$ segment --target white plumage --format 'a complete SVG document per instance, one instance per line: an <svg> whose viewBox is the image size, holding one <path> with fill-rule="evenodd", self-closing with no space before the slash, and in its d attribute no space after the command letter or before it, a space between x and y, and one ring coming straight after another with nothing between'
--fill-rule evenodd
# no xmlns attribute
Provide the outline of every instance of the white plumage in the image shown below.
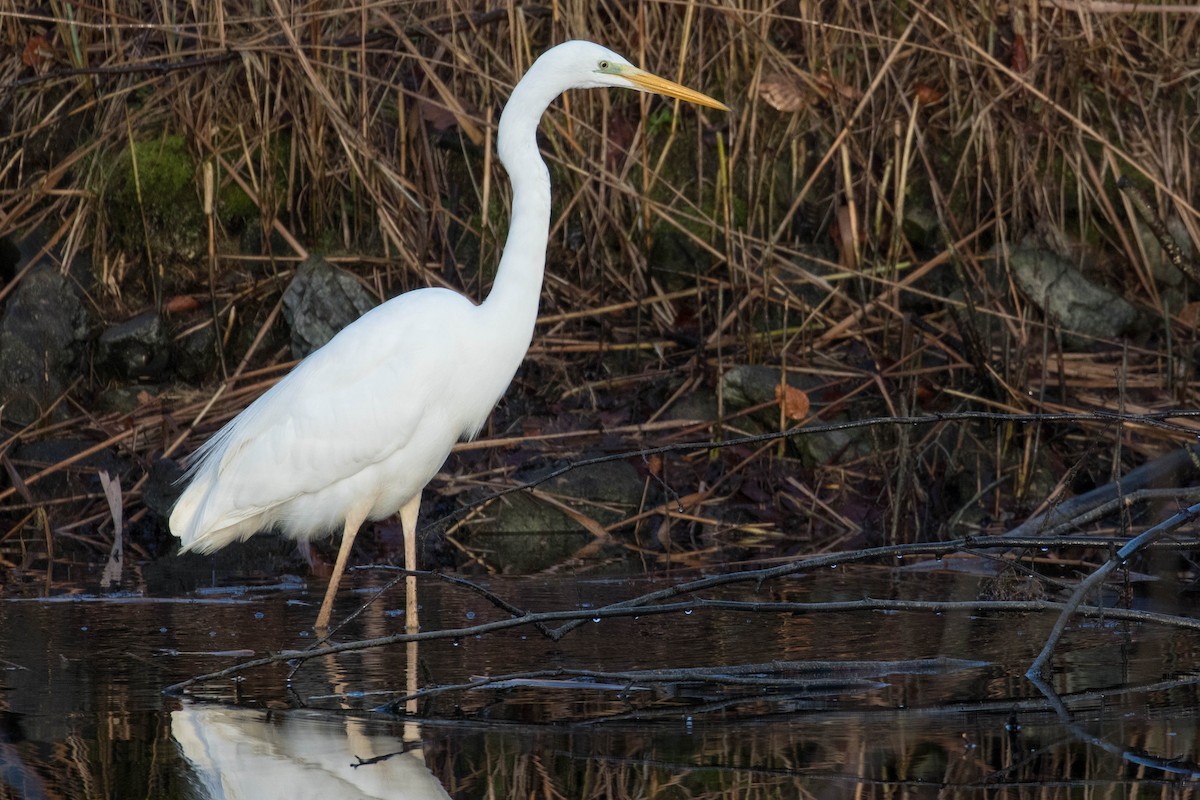
<svg viewBox="0 0 1200 800"><path fill-rule="evenodd" d="M498 125L498 152L513 184L513 207L509 234L490 295L480 305L446 289L421 289L401 295L369 311L312 354L200 448L186 477L189 483L173 510L168 525L186 550L208 553L271 527L294 539L305 540L343 528L343 541L316 627L326 627L337 587L356 532L364 521L383 519L399 511L404 529L406 566L415 569L415 531L421 491L443 463L456 440L476 435L514 375L532 339L543 275L551 205L549 175L537 149L536 126L549 103L567 88L614 86L650 91L723 109L718 101L635 68L619 55L594 43L567 42L544 53L515 87ZM408 626L416 629L415 582L408 581Z"/></svg>
<svg viewBox="0 0 1200 800"><path fill-rule="evenodd" d="M455 440L476 433L515 372L524 351L515 336L491 336L485 307L445 289L425 289L404 294L368 312L314 353L201 447L190 485L173 510L170 526L187 550L208 553L277 523L291 537L303 540L326 535L343 524L347 508L363 497L373 497L366 519L384 519L422 489L440 467Z"/></svg>

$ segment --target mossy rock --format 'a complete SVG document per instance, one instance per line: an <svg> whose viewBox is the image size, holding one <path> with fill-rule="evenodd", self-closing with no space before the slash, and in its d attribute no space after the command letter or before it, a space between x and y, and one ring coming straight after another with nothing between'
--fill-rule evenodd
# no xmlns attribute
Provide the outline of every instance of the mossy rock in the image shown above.
<svg viewBox="0 0 1200 800"><path fill-rule="evenodd" d="M195 162L181 135L166 135L149 140L137 141L126 147L114 160L100 200L106 208L109 226L118 244L134 252L149 250L152 258L178 257L195 258L200 254L205 225Z"/></svg>
<svg viewBox="0 0 1200 800"><path fill-rule="evenodd" d="M241 230L248 221L258 216L259 208L246 192L235 181L231 179L222 185L218 192L216 213L223 225Z"/></svg>

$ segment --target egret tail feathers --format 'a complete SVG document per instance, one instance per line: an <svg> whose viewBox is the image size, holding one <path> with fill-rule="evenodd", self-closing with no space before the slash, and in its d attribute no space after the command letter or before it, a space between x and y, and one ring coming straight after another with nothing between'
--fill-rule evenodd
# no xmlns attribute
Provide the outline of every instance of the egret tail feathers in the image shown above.
<svg viewBox="0 0 1200 800"><path fill-rule="evenodd" d="M169 528L172 534L181 540L181 552L194 552L209 554L235 541L246 539L263 527L263 515L268 509L255 507L219 510L210 505L216 494L210 482L199 477L182 494L172 511L169 521Z"/></svg>

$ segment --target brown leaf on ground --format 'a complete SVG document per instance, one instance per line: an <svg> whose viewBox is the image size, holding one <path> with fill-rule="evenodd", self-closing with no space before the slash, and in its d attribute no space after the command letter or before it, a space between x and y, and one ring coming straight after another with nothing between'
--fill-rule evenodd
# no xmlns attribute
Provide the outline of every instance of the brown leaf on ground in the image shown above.
<svg viewBox="0 0 1200 800"><path fill-rule="evenodd" d="M1028 55L1023 35L1017 34L1014 38L1011 52L1010 65L1013 70L1018 73L1023 73L1027 71L1029 66L1028 59Z"/></svg>
<svg viewBox="0 0 1200 800"><path fill-rule="evenodd" d="M139 408L156 407L161 406L161 399L156 396L151 394L145 390L137 392L136 398Z"/></svg>
<svg viewBox="0 0 1200 800"><path fill-rule="evenodd" d="M769 106L777 110L787 112L796 112L809 107L812 103L812 94L799 84L796 80L780 74L773 74L765 77L759 82L759 94Z"/></svg>
<svg viewBox="0 0 1200 800"><path fill-rule="evenodd" d="M1177 312L1176 317L1177 321L1183 325L1194 328L1200 326L1200 302L1192 302L1185 305Z"/></svg>
<svg viewBox="0 0 1200 800"><path fill-rule="evenodd" d="M786 418L790 420L800 421L807 417L810 409L810 401L807 393L800 389L789 385L784 382L775 387L776 402L780 405Z"/></svg>
<svg viewBox="0 0 1200 800"><path fill-rule="evenodd" d="M185 313L197 310L201 307L201 303L195 296L189 295L176 295L167 299L164 305L164 311L168 314L172 314Z"/></svg>
<svg viewBox="0 0 1200 800"><path fill-rule="evenodd" d="M661 455L656 454L648 457L646 463L647 471L652 475L661 477L663 462Z"/></svg>
<svg viewBox="0 0 1200 800"><path fill-rule="evenodd" d="M820 100L827 100L836 95L847 100L855 101L861 98L861 93L854 87L835 79L826 71L816 75L805 77L796 77L775 73L765 76L759 83L759 94L769 105L778 110L788 112L800 111L811 106Z"/></svg>
<svg viewBox="0 0 1200 800"><path fill-rule="evenodd" d="M23 50L21 60L24 65L31 67L40 72L41 68L53 61L53 49L45 37L38 35L29 38Z"/></svg>
<svg viewBox="0 0 1200 800"><path fill-rule="evenodd" d="M857 101L861 99L862 95L861 91L854 86L835 79L830 73L824 71L815 76L815 89L820 92L822 97L827 99L835 94L843 99L851 101Z"/></svg>
<svg viewBox="0 0 1200 800"><path fill-rule="evenodd" d="M940 102L944 99L945 93L929 84L919 83L914 87L914 98L923 106L933 105Z"/></svg>

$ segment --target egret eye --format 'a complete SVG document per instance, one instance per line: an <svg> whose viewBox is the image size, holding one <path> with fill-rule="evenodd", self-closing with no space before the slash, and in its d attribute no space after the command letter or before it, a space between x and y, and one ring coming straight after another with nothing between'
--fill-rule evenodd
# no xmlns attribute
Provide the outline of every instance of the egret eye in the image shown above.
<svg viewBox="0 0 1200 800"><path fill-rule="evenodd" d="M606 60L601 60L598 65L599 71L605 72L609 71L610 67L610 62Z"/></svg>

